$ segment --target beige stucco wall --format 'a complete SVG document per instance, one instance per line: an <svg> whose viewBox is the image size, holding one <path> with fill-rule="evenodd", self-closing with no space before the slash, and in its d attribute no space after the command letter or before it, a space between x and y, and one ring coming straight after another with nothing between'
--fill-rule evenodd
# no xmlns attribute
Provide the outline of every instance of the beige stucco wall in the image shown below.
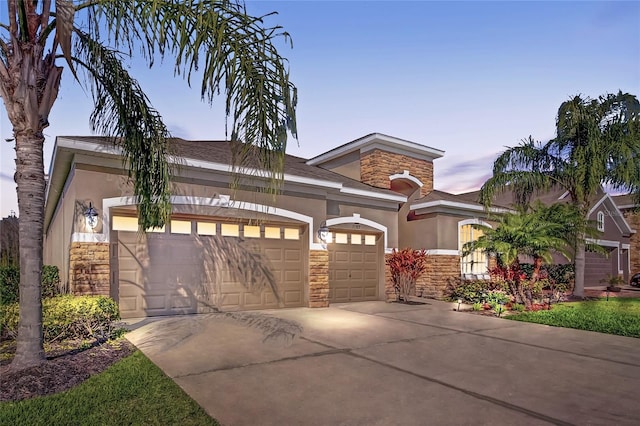
<svg viewBox="0 0 640 426"><path fill-rule="evenodd" d="M61 277L68 286L69 272L69 256L72 233L87 232L82 214L86 206L91 202L101 216L104 210L102 199L133 195L132 189L125 175L114 174L113 169L102 169L97 167L78 165L61 202L61 208L54 216L45 237L45 262L59 267ZM293 188L285 186L285 194L277 195L275 207L308 216L313 218L312 229L307 230L317 243L316 230L327 217L327 202L316 190L310 189L307 194L299 188ZM250 191L234 191L228 188L228 183L213 181L210 186L201 179L197 180L182 176L182 182L172 183L172 195L211 198L221 195L229 195L233 200L259 204L269 204L271 196ZM218 207L189 206L177 205L172 212L177 215L181 214L232 217L243 219L286 222L295 220L286 217L266 215L264 211L250 211ZM384 210L358 205L348 205L343 203L339 205L340 216L352 216L355 212L363 217L388 227L388 243L394 247L397 243L397 219L395 210ZM102 232L102 220L94 232Z"/></svg>
<svg viewBox="0 0 640 426"><path fill-rule="evenodd" d="M399 218L400 226L399 237L400 247L408 247L429 249L452 250L458 250L458 222L469 218L434 214L409 221L406 220L406 215Z"/></svg>

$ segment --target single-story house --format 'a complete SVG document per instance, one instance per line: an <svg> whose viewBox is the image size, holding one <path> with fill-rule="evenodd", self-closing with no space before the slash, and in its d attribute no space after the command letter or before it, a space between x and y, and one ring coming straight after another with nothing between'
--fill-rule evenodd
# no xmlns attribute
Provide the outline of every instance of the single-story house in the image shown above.
<svg viewBox="0 0 640 426"><path fill-rule="evenodd" d="M231 157L229 142L171 139L177 165L172 184L172 217L165 227L143 234L137 231L136 200L119 152L106 137L57 137L49 175L45 213L45 263L58 266L69 290L76 294L104 294L118 300L123 318L203 312L213 309L242 310L303 306L324 307L336 302L395 299L384 257L397 247L425 248L430 253L427 272L418 284L420 294L432 297L442 296L448 278L485 274L489 260L479 252L461 260L460 246L474 238L473 224L483 221L487 213L471 194L454 195L434 189L433 164L445 151L375 132L309 159L286 155L282 192L273 202L248 184L232 190ZM629 227L621 215L604 214L605 242L612 248L607 272L628 271ZM263 275L277 284L277 298L272 290L250 291L245 285L259 282ZM596 216L616 208L610 197L605 195L593 211ZM507 210L499 204L491 209L494 213ZM232 263L230 253L238 255ZM263 185L254 179L251 185Z"/></svg>

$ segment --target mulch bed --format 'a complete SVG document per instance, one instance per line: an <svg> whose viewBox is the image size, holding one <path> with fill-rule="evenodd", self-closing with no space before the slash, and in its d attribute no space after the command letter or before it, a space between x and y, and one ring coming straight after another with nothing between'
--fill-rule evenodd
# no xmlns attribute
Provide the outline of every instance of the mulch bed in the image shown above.
<svg viewBox="0 0 640 426"><path fill-rule="evenodd" d="M103 371L116 362L134 352L136 348L124 338L119 340L96 344L88 348L83 348L79 342L65 342L49 348L46 353L47 360L40 365L19 371L10 371L11 354L15 352L15 344L5 343L0 349L0 355L4 355L0 361L0 401L17 401L35 397L53 394L67 390L83 382L91 376Z"/></svg>

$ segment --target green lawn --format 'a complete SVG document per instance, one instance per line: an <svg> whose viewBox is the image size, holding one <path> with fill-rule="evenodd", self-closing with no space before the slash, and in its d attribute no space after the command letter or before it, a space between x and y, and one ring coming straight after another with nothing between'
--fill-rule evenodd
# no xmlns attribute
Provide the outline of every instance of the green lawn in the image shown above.
<svg viewBox="0 0 640 426"><path fill-rule="evenodd" d="M8 402L0 403L0 425L218 425L216 421L208 416L204 410L184 393L178 386L140 352L139 351L118 362L102 373L92 377L80 385L68 391L55 395L17 402Z"/></svg>
<svg viewBox="0 0 640 426"><path fill-rule="evenodd" d="M604 333L640 338L640 299L634 298L612 298L608 301L602 299L593 301L573 302L554 305L550 311L525 312L521 314L508 316L508 319L571 328L593 331Z"/></svg>

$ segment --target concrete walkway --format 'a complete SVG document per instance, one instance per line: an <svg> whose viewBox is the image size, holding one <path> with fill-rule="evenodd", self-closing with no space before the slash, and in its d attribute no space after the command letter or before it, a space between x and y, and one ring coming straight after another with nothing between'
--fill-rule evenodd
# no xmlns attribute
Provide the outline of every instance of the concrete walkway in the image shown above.
<svg viewBox="0 0 640 426"><path fill-rule="evenodd" d="M228 314L197 315L143 320L132 325L135 330L126 336L161 368L210 414L225 425L525 425L542 424L609 425L640 424L640 340L583 331L556 328L452 311L452 304L430 301L428 305L412 306L374 302L339 304L323 309L302 308Z"/></svg>

